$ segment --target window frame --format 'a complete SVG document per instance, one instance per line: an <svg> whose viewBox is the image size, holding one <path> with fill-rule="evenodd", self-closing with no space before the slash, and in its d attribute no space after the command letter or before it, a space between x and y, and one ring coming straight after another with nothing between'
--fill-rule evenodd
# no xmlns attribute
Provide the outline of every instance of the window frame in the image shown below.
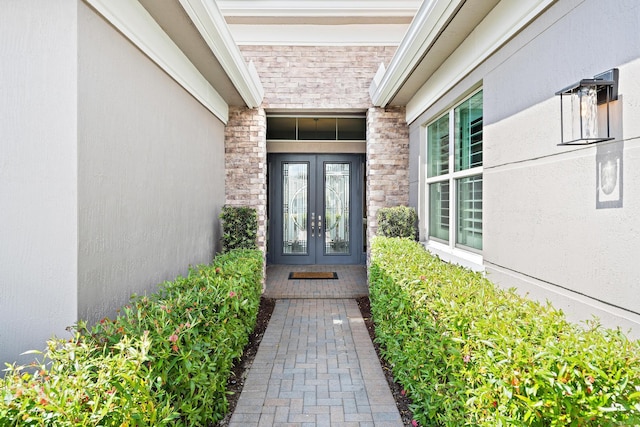
<svg viewBox="0 0 640 427"><path fill-rule="evenodd" d="M461 170L456 170L456 152L458 145L456 130L456 109L484 90L481 86L461 99L446 110L423 125L423 142L422 146L425 154L423 168L421 195L423 199L421 203L425 214L425 219L423 223L425 246L446 261L458 263L477 270L484 270L483 261L483 249L478 249L458 243L458 227L460 211L459 207L458 184L463 179L478 176L482 177L484 183L483 165L476 166ZM434 165L430 164L429 127L442 119L444 117L448 117L449 145L448 162L448 172L440 175L430 176L428 171L434 169ZM431 235L431 196L430 191L431 185L447 182L449 186L449 206L448 241ZM482 128L483 140L483 155L484 153L484 95L482 112L483 122ZM484 201L484 191L482 199Z"/></svg>

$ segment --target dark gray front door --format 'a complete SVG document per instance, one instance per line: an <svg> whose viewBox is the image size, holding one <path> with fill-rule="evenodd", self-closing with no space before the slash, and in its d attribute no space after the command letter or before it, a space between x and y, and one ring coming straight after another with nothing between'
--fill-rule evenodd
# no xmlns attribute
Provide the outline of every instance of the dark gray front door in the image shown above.
<svg viewBox="0 0 640 427"><path fill-rule="evenodd" d="M278 264L357 264L363 262L362 194L364 181L363 176L363 155L336 155L274 154L269 157L269 179L270 183L269 198L270 221L269 258L271 262Z"/></svg>

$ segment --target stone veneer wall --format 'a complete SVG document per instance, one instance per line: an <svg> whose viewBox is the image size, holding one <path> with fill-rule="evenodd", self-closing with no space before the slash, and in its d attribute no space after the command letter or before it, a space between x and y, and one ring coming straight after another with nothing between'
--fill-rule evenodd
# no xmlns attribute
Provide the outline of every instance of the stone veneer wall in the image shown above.
<svg viewBox="0 0 640 427"><path fill-rule="evenodd" d="M373 107L368 110L367 119L367 181L366 185L367 197L368 236L369 241L376 234L377 228L376 214L380 208L402 205L408 206L409 200L409 132L404 107L391 107L383 108Z"/></svg>
<svg viewBox="0 0 640 427"><path fill-rule="evenodd" d="M247 206L256 208L258 216L258 230L257 243L259 248L266 254L266 222L267 218L266 207L267 195L266 172L266 116L263 108L250 109L243 107L229 107L229 118L225 131L225 166L226 170L225 181L226 204L234 206Z"/></svg>
<svg viewBox="0 0 640 427"><path fill-rule="evenodd" d="M388 64L396 50L396 46L239 46L247 62L253 61L265 90L265 96L261 109L231 108L229 121L226 128L226 191L228 204L254 206L258 208L259 222L259 247L266 251L266 124L265 109L298 113L308 110L333 112L350 111L367 112L367 191L368 237L375 235L377 225L375 214L380 207L408 204L408 176L409 140L404 108L372 108L368 90L380 63Z"/></svg>
<svg viewBox="0 0 640 427"><path fill-rule="evenodd" d="M340 110L353 109L364 111L370 107L371 103L368 90L380 63L388 64L397 47L393 46L241 46L240 48L247 61L253 60L265 90L263 107L267 109L292 110L299 112L304 109Z"/></svg>

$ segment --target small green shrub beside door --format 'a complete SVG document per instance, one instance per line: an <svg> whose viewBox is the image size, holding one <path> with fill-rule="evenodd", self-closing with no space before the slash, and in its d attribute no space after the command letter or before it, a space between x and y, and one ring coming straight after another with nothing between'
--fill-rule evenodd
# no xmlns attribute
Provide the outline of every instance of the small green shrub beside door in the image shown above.
<svg viewBox="0 0 640 427"><path fill-rule="evenodd" d="M226 252L235 249L257 249L256 241L258 225L257 220L257 213L256 208L232 206L227 205L223 207L220 217L222 222L223 232L222 241L223 251Z"/></svg>
<svg viewBox="0 0 640 427"><path fill-rule="evenodd" d="M418 218L414 208L403 206L380 208L376 214L377 219L378 229L377 234L386 237L393 237L406 238L416 240L417 233L416 228Z"/></svg>

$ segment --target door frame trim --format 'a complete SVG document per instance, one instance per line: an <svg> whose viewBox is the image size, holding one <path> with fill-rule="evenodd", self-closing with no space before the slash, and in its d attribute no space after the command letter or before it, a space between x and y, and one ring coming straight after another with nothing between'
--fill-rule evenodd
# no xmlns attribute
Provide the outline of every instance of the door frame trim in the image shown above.
<svg viewBox="0 0 640 427"><path fill-rule="evenodd" d="M366 264L366 253L364 249L364 206L365 185L364 172L365 157L363 154L345 153L270 153L267 158L268 206L268 222L267 264L316 265L322 264L329 265L351 265ZM276 191L280 192L281 178L281 166L276 163L285 161L317 163L316 175L312 179L324 176L324 162L350 162L352 166L350 192L351 217L350 219L351 237L353 241L351 255L329 255L317 254L315 262L308 262L308 256L284 256L279 253L281 241L275 234L282 231L274 221L281 219L281 214L276 212L281 201L281 194L277 194ZM309 170L310 178L314 171ZM319 210L324 211L324 206ZM318 199L324 199L321 195Z"/></svg>

